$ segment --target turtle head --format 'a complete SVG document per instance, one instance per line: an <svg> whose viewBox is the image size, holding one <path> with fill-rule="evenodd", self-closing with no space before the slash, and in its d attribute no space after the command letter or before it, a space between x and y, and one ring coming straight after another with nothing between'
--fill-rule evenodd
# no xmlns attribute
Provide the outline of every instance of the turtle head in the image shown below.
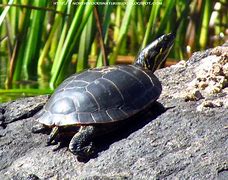
<svg viewBox="0 0 228 180"><path fill-rule="evenodd" d="M140 66L147 69L151 70L153 72L164 62L168 55L174 43L175 35L170 33L168 34L163 35L154 41L142 50L137 57L134 63L134 65Z"/></svg>

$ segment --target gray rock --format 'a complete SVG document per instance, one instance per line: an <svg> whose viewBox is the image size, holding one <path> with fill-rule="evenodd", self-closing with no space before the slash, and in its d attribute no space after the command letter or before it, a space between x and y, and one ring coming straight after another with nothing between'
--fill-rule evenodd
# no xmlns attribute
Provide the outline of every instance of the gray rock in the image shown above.
<svg viewBox="0 0 228 180"><path fill-rule="evenodd" d="M215 94L207 94L202 90L198 90L203 93L204 98L197 101L186 101L184 97L187 89L189 88L189 83L197 77L197 73L193 70L201 64L202 58L206 58L211 55L211 49L204 52L198 52L194 54L186 64L182 62L174 66L156 71L156 74L162 82L163 86L163 92L157 103L151 107L150 112L141 114L135 117L136 121L130 123L122 129L115 133L97 140L98 154L86 162L81 162L72 154L67 149L67 144L53 151L58 146L46 146L47 134L31 134L31 127L36 123L31 116L44 104L44 101L40 102L39 97L32 98L32 106L25 103L29 98L26 98L22 101L15 101L20 109L26 109L23 105L27 105L28 110L24 111L26 115L16 115L14 105L10 103L1 106L0 114L3 122L7 122L5 127L0 129L0 179L74 179L171 179L228 179L228 130L227 85L225 85L221 91ZM200 110L196 107L209 100L213 102L217 101L221 101L221 106L204 106ZM167 111L163 112L161 104L165 107ZM31 118L24 119L26 116Z"/></svg>
<svg viewBox="0 0 228 180"><path fill-rule="evenodd" d="M32 116L41 109L48 99L48 95L40 95L35 98L33 97L24 98L6 103L0 104L0 121L1 121L5 124L11 123L11 122L22 119L27 118Z"/></svg>

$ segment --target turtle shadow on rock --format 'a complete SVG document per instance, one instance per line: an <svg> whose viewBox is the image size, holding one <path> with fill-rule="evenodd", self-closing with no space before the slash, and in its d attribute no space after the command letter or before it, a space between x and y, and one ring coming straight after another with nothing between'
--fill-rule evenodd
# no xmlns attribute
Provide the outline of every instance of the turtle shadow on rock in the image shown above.
<svg viewBox="0 0 228 180"><path fill-rule="evenodd" d="M101 138L101 140L99 137L95 139L95 141L97 149L96 156L93 157L96 157L99 152L107 150L112 143L113 145L113 143L126 138L131 134L136 131L142 128L149 123L165 112L167 109L160 103L156 101L150 107L143 111L139 113L134 116L129 118L128 120L123 122L123 125L120 124L120 127L116 130L112 132L109 133L107 137L106 135L105 138Z"/></svg>
<svg viewBox="0 0 228 180"><path fill-rule="evenodd" d="M95 138L91 141L94 143L95 147L94 153L90 156L85 158L78 157L79 162L85 162L85 163L91 159L96 158L100 152L107 150L111 144L127 137L134 132L142 128L147 124L163 113L170 108L165 108L161 103L157 102L154 102L150 107L134 116L125 121L121 122L123 123L118 122L117 125L116 129L106 135L102 135ZM73 134L70 136L61 136L58 138L58 142L60 142L56 149L53 150L56 151L62 148L64 148L68 146L73 135Z"/></svg>

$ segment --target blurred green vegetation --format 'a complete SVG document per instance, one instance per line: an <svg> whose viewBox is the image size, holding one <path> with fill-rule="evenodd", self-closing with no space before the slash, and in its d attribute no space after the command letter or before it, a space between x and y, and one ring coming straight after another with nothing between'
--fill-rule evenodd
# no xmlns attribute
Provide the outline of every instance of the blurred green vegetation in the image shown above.
<svg viewBox="0 0 228 180"><path fill-rule="evenodd" d="M175 45L169 57L177 61L181 59L186 59L195 51L219 45L225 42L227 36L228 2L224 0L159 0L149 1L145 0L139 1L134 0L130 1L110 1L110 0L98 1L92 0L88 1L84 0L78 1L68 0L0 0L0 89L14 89L27 92L30 87L32 93L34 89L39 88L36 94L49 92L71 74L91 67L127 62L120 62L120 55L124 56L128 59L132 60L132 56L136 55L140 49L144 47L155 38L165 33L174 32L176 33Z"/></svg>

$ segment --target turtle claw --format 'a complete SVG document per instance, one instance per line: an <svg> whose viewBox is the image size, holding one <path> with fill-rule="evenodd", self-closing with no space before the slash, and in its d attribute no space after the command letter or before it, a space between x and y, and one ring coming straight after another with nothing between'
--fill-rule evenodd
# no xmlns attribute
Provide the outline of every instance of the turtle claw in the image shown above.
<svg viewBox="0 0 228 180"><path fill-rule="evenodd" d="M49 137L46 142L46 146L55 145L59 144L58 143L58 139L52 140L51 141Z"/></svg>
<svg viewBox="0 0 228 180"><path fill-rule="evenodd" d="M89 157L94 154L95 150L95 147L93 142L90 142L89 145L84 147L80 149L78 149L71 151L71 152L81 158L85 158Z"/></svg>
<svg viewBox="0 0 228 180"><path fill-rule="evenodd" d="M90 142L89 145L84 147L80 149L70 149L70 150L73 154L77 156L78 161L82 162L86 162L91 158L92 158L95 153L95 147L93 142Z"/></svg>

